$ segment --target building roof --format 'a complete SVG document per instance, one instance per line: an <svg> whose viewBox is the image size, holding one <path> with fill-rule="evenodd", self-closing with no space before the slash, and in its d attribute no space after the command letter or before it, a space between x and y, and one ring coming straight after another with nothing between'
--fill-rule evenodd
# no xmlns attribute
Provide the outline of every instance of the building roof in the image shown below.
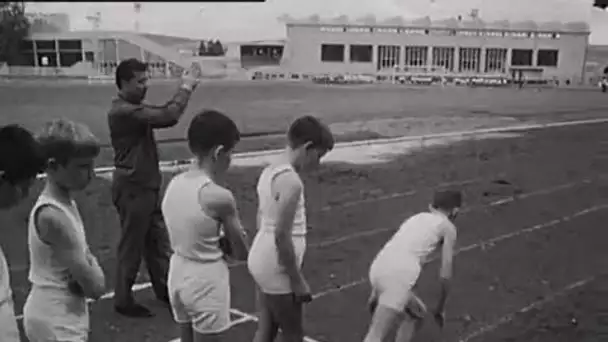
<svg viewBox="0 0 608 342"><path fill-rule="evenodd" d="M537 22L529 20L525 21L510 21L506 20L492 21L484 21L480 19L470 20L458 20L455 18L450 18L438 20L434 20L428 17L413 19L408 19L398 16L394 16L389 18L379 19L371 14L358 18L350 18L343 15L332 18L322 18L316 14L305 18L296 18L286 17L284 21L287 25L294 26L300 25L311 26L317 26L321 25L328 26L392 26L409 27L423 29L483 29L513 31L527 31L578 33L590 33L590 28L588 23L580 21L566 22L559 22L555 21L547 22Z"/></svg>
<svg viewBox="0 0 608 342"><path fill-rule="evenodd" d="M98 30L83 30L81 31L44 32L35 32L30 35L31 39L47 40L60 39L83 39L106 38L119 37L124 34L135 34L149 39L157 43L162 46L173 46L178 45L198 43L197 40L190 38L179 37L164 35L130 31L120 31Z"/></svg>

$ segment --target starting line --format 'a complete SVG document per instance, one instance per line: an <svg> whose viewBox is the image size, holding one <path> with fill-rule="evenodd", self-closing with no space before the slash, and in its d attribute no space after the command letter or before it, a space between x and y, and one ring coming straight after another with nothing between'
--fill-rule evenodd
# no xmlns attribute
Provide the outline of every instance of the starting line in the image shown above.
<svg viewBox="0 0 608 342"><path fill-rule="evenodd" d="M240 316L240 318L232 321L231 324L231 328L236 326L250 322L258 323L258 319L259 318L254 315L243 312L237 309L231 309L231 313L237 316ZM304 339L305 342L321 342L309 337L305 336ZM179 342L181 341L180 337L169 341L167 342Z"/></svg>

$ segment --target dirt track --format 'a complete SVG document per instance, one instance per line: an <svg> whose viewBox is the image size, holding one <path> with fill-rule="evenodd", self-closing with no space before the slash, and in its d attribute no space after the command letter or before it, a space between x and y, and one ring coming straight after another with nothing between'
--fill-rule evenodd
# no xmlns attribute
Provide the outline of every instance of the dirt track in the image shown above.
<svg viewBox="0 0 608 342"><path fill-rule="evenodd" d="M608 210L602 209L581 214L565 222L550 222L595 206L608 204L608 183L599 176L608 170L608 144L603 141L608 124L561 128L530 132L522 136L430 147L407 156L396 155L375 164L330 163L306 179L310 218L310 247L305 264L306 272L317 298L307 309L307 333L316 340L336 342L360 340L369 319L364 306L367 290L364 280L369 262L393 229L410 213L424 208L430 194L429 188L441 183L468 180L462 187L466 193L466 203L470 210L459 219L459 248L465 248L457 258L454 291L448 314L448 324L443 334L447 341L455 341L571 284L607 270L605 242L608 236L602 224L608 217ZM575 333L563 320L571 314L577 317L577 336L590 336L601 329L599 320L593 316L602 310L593 304L600 303L602 292L598 290L587 293L581 288L573 303L563 299L550 304L537 320L525 315L516 315L513 321L483 334L477 341L523 340L548 342L561 341L549 328L557 327L570 336ZM178 335L167 310L154 304L147 290L137 295L156 309L157 317L151 320L126 320L113 314L110 300L93 305L93 342L118 341L141 341L166 342ZM118 231L116 216L111 205L107 181L98 179L79 199L93 251L102 259L110 285L114 272L114 248ZM26 270L25 218L31 203L26 203L11 215L1 214L0 220L6 224L2 244L11 265L18 313L27 293ZM226 183L235 191L246 224L251 230L255 211L255 182L259 173L258 167L235 168ZM232 272L233 286L233 307L244 312L254 312L251 281L242 266L235 266ZM431 264L422 276L421 295L432 304L435 291L436 264ZM248 341L255 324L246 323L233 328L231 341ZM439 332L430 323L421 339L439 337ZM478 244L497 237L502 239L493 243ZM590 288L602 288L591 283ZM550 310L556 304L559 311Z"/></svg>

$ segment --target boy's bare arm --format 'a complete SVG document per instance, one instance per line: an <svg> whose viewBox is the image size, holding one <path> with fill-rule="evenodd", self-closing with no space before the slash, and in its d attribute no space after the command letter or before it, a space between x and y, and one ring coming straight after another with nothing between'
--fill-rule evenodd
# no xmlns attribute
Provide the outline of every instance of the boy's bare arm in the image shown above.
<svg viewBox="0 0 608 342"><path fill-rule="evenodd" d="M444 310L449 292L449 286L453 271L453 262L456 239L456 231L454 227L447 227L444 234L441 255L440 277L441 287L441 292L436 312L441 312Z"/></svg>
<svg viewBox="0 0 608 342"><path fill-rule="evenodd" d="M103 295L105 291L105 279L103 271L94 256L82 248L77 238L70 230L69 225L71 224L68 217L62 211L55 207L51 206L46 206L39 209L35 216L37 230L41 239L57 251L57 255L63 264L67 265L73 281L80 286L83 295L88 298L97 299Z"/></svg>
<svg viewBox="0 0 608 342"><path fill-rule="evenodd" d="M223 188L218 187L214 189L206 189L212 193L199 194L201 204L222 224L225 236L229 242L231 253L230 257L239 260L246 260L249 252L249 244L247 240L247 235L240 220L238 211L234 197L231 192Z"/></svg>
<svg viewBox="0 0 608 342"><path fill-rule="evenodd" d="M292 237L293 224L299 200L303 190L301 182L296 174L292 172L288 172L283 174L278 175L273 184L273 188L277 191L278 195L277 206L278 216L275 234L275 242L277 249L279 262L283 265L292 285L293 286L302 287L305 282L296 258Z"/></svg>

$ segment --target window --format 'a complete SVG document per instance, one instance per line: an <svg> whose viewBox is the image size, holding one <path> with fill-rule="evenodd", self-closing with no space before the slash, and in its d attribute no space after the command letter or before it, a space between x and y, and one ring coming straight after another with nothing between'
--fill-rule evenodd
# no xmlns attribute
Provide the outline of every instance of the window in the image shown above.
<svg viewBox="0 0 608 342"><path fill-rule="evenodd" d="M86 53L85 51L85 60L89 62L94 62L95 60L95 54L96 53L87 51Z"/></svg>
<svg viewBox="0 0 608 342"><path fill-rule="evenodd" d="M82 57L83 57L81 52L60 52L60 54L59 61L62 67L70 67L79 62L82 61Z"/></svg>
<svg viewBox="0 0 608 342"><path fill-rule="evenodd" d="M395 34L399 33L399 29L395 28L384 28L380 27L375 29L375 32L382 33L391 33Z"/></svg>
<svg viewBox="0 0 608 342"><path fill-rule="evenodd" d="M459 72L480 72L480 66L481 48L459 48Z"/></svg>
<svg viewBox="0 0 608 342"><path fill-rule="evenodd" d="M511 59L511 65L516 66L532 66L533 58L533 50L523 49L514 49L512 50Z"/></svg>
<svg viewBox="0 0 608 342"><path fill-rule="evenodd" d="M557 50L542 50L542 49L538 51L537 62L537 66L557 67L558 65L558 61L559 51Z"/></svg>
<svg viewBox="0 0 608 342"><path fill-rule="evenodd" d="M455 49L452 47L433 47L432 52L432 67L442 68L446 71L453 71L454 65Z"/></svg>
<svg viewBox="0 0 608 342"><path fill-rule="evenodd" d="M59 40L58 42L59 50L78 50L78 51L82 50L82 41L80 40Z"/></svg>
<svg viewBox="0 0 608 342"><path fill-rule="evenodd" d="M350 45L350 61L353 62L371 62L372 60L372 51L373 49L371 45Z"/></svg>
<svg viewBox="0 0 608 342"><path fill-rule="evenodd" d="M400 51L400 46L394 46L379 46L377 54L377 70L390 69L394 68L394 67L399 65Z"/></svg>
<svg viewBox="0 0 608 342"><path fill-rule="evenodd" d="M321 27L320 30L322 32L345 32L345 28L343 27L330 26L328 27Z"/></svg>
<svg viewBox="0 0 608 342"><path fill-rule="evenodd" d="M321 61L326 62L344 62L344 45L338 44L321 44Z"/></svg>
<svg viewBox="0 0 608 342"><path fill-rule="evenodd" d="M346 27L346 32L357 33L367 33L372 32L372 29L369 27L348 27L347 29Z"/></svg>
<svg viewBox="0 0 608 342"><path fill-rule="evenodd" d="M493 73L497 72L502 73L506 71L507 49L499 48L488 48L486 51L486 57L484 69L486 73Z"/></svg>
<svg viewBox="0 0 608 342"><path fill-rule="evenodd" d="M426 66L427 62L428 51L428 47L424 46L405 46L405 66L412 66L416 67L421 66Z"/></svg>
<svg viewBox="0 0 608 342"><path fill-rule="evenodd" d="M47 51L51 50L54 51L55 49L55 41L51 40L35 40L36 48L38 51L43 50L47 50Z"/></svg>

